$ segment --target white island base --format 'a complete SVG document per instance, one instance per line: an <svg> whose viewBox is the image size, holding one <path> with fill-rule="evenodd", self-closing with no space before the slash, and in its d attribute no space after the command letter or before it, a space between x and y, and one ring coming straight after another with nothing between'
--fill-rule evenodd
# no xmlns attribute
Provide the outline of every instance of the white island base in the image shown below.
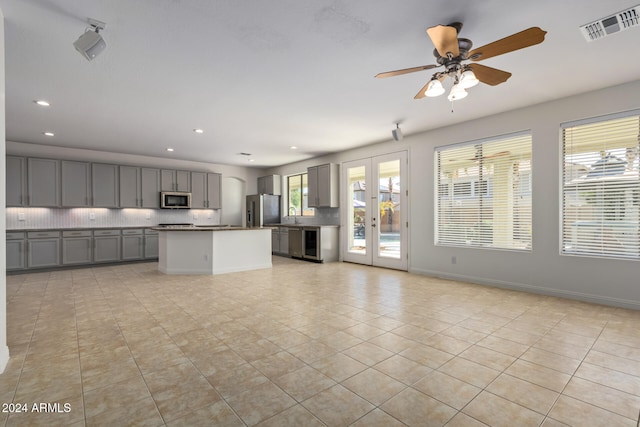
<svg viewBox="0 0 640 427"><path fill-rule="evenodd" d="M253 228L194 228L192 229L157 229L159 233L159 258L158 271L167 274L207 274L212 275L268 268L272 268L271 255L271 229Z"/></svg>

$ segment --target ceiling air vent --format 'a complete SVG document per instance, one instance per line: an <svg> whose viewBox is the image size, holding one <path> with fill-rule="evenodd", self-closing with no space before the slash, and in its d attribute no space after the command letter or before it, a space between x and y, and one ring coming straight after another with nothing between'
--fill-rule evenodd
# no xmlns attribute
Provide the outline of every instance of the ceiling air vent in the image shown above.
<svg viewBox="0 0 640 427"><path fill-rule="evenodd" d="M620 12L619 12L614 15L589 23L580 27L581 32L588 42L603 38L611 34L637 26L640 24L640 5L639 5Z"/></svg>

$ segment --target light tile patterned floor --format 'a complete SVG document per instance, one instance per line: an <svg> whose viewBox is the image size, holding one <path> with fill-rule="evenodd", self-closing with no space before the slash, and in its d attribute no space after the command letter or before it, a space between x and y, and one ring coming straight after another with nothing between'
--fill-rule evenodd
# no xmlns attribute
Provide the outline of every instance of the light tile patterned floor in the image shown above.
<svg viewBox="0 0 640 427"><path fill-rule="evenodd" d="M92 426L96 425L187 426L539 426L636 426L640 409L640 312L449 281L344 263L316 264L275 257L273 269L217 276L165 276L156 272L156 263L148 263L7 276L8 341L12 358L0 380L0 403L27 404L27 413L0 413L0 425ZM42 412L34 411L33 404L54 403Z"/></svg>

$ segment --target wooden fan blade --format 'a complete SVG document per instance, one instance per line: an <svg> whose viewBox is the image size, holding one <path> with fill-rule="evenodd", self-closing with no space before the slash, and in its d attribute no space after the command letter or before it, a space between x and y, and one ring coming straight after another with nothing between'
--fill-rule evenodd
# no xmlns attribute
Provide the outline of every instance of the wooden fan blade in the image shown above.
<svg viewBox="0 0 640 427"><path fill-rule="evenodd" d="M438 65L427 65L392 71L380 73L375 76L377 78L383 78L395 76L410 73L419 71L426 70L438 67Z"/></svg>
<svg viewBox="0 0 640 427"><path fill-rule="evenodd" d="M512 74L508 72L478 64L469 64L469 66L480 82L493 86L503 83L510 78Z"/></svg>
<svg viewBox="0 0 640 427"><path fill-rule="evenodd" d="M440 25L428 28L426 31L433 43L440 56L446 57L449 52L455 57L459 56L459 49L458 44L457 31L455 27Z"/></svg>
<svg viewBox="0 0 640 427"><path fill-rule="evenodd" d="M414 97L414 99L421 99L425 97L426 96L425 93L426 90L428 85L429 85L430 81L426 83Z"/></svg>
<svg viewBox="0 0 640 427"><path fill-rule="evenodd" d="M538 44L544 41L546 32L537 27L533 27L493 42L473 50L468 53L467 57L473 61L478 61L482 60Z"/></svg>

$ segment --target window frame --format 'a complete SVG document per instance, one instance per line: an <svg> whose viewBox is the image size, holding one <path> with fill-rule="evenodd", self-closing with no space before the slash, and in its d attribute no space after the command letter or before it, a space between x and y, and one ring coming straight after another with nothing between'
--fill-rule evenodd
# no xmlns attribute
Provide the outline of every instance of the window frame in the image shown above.
<svg viewBox="0 0 640 427"><path fill-rule="evenodd" d="M308 206L308 176L307 172L303 172L295 174L286 175L286 198L287 216L292 217L310 217L315 216L315 208ZM292 178L299 178L300 180L299 184L301 190L300 211L294 206L292 206L290 201L291 197L290 183ZM306 193L304 184L305 180L303 176L307 176ZM296 210L294 215L290 214L292 208ZM305 199L307 203L305 208Z"/></svg>
<svg viewBox="0 0 640 427"><path fill-rule="evenodd" d="M533 193L531 187L533 172L533 138L531 130L518 132L459 143L435 147L434 154L434 245L445 247L459 247L526 252L532 252L533 236ZM496 172L494 160L476 161L468 166L455 166L447 168L441 160L458 161L473 160L473 155L463 154L467 149L482 153L492 149L496 156L511 147L517 154L511 158L511 177L518 177L517 185L513 183L509 193L512 200L517 199L516 204L506 207L512 220L506 230L498 230L494 232L493 228L497 221L494 217L502 205L496 199L496 185L507 185L510 181L495 181ZM469 194L461 194L454 191L456 185L465 184ZM476 213L463 212L456 217L456 206L465 206ZM522 179L526 179L527 192L522 189ZM477 220L474 226L468 221ZM467 232L471 233L472 238L467 238ZM495 242L495 235L499 241Z"/></svg>
<svg viewBox="0 0 640 427"><path fill-rule="evenodd" d="M559 252L561 256L627 260L640 260L640 212L630 221L620 217L624 215L624 209L620 210L621 204L610 197L614 192L618 193L624 188L630 195L629 206L636 211L640 209L637 195L640 194L640 109L628 111L583 119L560 124L559 137L559 222L558 226L559 240ZM572 147L571 155L567 155L567 147L566 134L567 129L577 130L581 127L600 124L604 126L611 122L624 119L636 120L638 124L636 134L630 136L630 141L637 141L635 147L637 151L633 160L637 175L637 180L631 180L631 184L626 184L619 187L607 182L587 184L585 179L585 189L582 194L589 192L596 193L590 198L580 195L578 185L570 186L566 180L567 173L574 170L567 167L567 157L570 157L574 164L578 163L576 158L586 158L586 153L606 152L608 156L614 151L617 158L621 157L621 148L606 147L607 141L603 141L601 146L596 146L593 151L580 153ZM567 202L573 200L575 205L580 202L582 196L584 203L592 202L591 210L596 212L601 209L600 215L602 242L600 251L595 251L596 244L583 249L573 248L581 237L578 229L580 225L590 225L576 215L576 220L572 224L576 230L575 235L567 228L570 221ZM626 232L615 230L624 222L631 223L631 229L635 229L636 237L635 242L636 248L634 253L632 244L630 253L623 253L607 246L604 236L605 226L608 222L613 233L618 232L624 236ZM580 177L574 176L572 182ZM583 174L588 177L588 170ZM616 218L610 219L611 214Z"/></svg>

